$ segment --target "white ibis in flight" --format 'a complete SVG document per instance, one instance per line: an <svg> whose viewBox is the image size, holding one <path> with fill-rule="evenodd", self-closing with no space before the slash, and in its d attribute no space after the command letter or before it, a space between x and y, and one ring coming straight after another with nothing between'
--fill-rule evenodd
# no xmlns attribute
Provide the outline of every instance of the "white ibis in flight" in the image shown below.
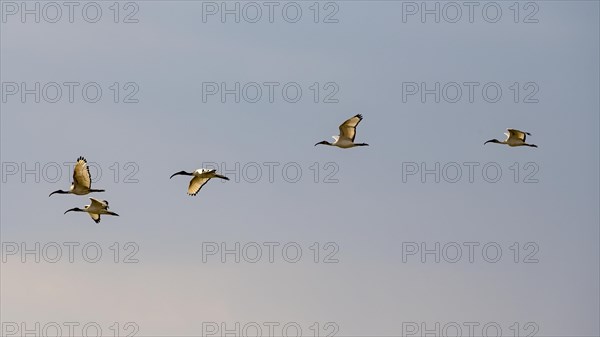
<svg viewBox="0 0 600 337"><path fill-rule="evenodd" d="M335 142L322 141L314 145L323 145L336 146L342 148L351 148L357 146L369 146L365 143L354 143L356 132L356 128L360 122L363 118L361 114L358 114L353 117L347 120L339 126L340 134L339 136L332 136Z"/></svg>
<svg viewBox="0 0 600 337"><path fill-rule="evenodd" d="M496 139L492 139L485 142L484 145L491 142L492 143L504 144L513 147L521 146L538 147L537 145L524 143L527 135L532 135L529 133L514 129L507 129L508 132L505 133L506 137L505 141L500 141Z"/></svg>
<svg viewBox="0 0 600 337"><path fill-rule="evenodd" d="M189 196L195 196L200 190L210 179L214 178L218 178L226 180L229 180L229 178L225 176L216 173L216 169L211 170L202 168L203 169L198 169L193 172L188 172L182 171L175 173L171 175L170 179L177 175L182 175L193 176L189 184L188 191Z"/></svg>
<svg viewBox="0 0 600 337"><path fill-rule="evenodd" d="M64 214L71 211L82 212L87 212L90 216L96 223L100 223L100 216L104 214L106 215L119 216L118 214L108 210L109 206L107 200L100 200L90 197L91 203L90 205L84 205L84 209L78 208L74 208L67 210Z"/></svg>
<svg viewBox="0 0 600 337"><path fill-rule="evenodd" d="M68 191L58 190L53 192L48 196L50 196L56 193L61 194L67 194L84 195L88 194L92 192L103 192L106 190L98 189L91 189L91 176L89 171L89 167L85 158L81 156L77 160L74 168L73 175L73 181Z"/></svg>

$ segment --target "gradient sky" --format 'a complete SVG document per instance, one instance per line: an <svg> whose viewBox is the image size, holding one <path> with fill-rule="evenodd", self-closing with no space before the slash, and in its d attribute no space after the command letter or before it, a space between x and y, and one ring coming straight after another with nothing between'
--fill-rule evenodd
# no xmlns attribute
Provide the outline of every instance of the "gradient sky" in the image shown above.
<svg viewBox="0 0 600 337"><path fill-rule="evenodd" d="M75 102L37 103L10 95L1 107L1 159L4 178L8 166L73 162L80 154L101 167L103 175L93 186L108 191L94 196L107 200L120 217L104 217L98 226L85 214L62 212L88 203L87 196L57 195L47 198L51 191L68 188L72 172L64 166L60 181L10 174L2 181L0 218L2 243L97 242L104 251L100 263L89 264L76 255L76 262L38 263L9 255L1 265L1 322L99 322L107 336L112 322L137 322L138 336L201 335L203 322L298 322L307 336L313 323L336 322L339 336L389 336L402 334L402 323L497 322L508 336L511 324L533 322L540 328L536 336L600 336L599 220L599 3L595 1L538 1L537 23L515 23L508 3L503 3L500 22L486 23L478 10L470 24L465 12L458 23L422 21L415 15L403 22L401 1L338 1L337 23L313 23L312 2L300 2L304 16L295 24L285 22L278 11L272 24L264 13L259 23L225 21L214 15L203 23L201 1L138 1L137 23L114 23L109 2L100 2L104 14L97 24L86 23L76 9L75 22L46 23L9 16L1 25L1 79L2 83L98 82L104 91L99 103L86 103L76 91ZM293 265L277 257L274 263L221 263L217 257L202 262L202 243L296 242L304 249L301 261ZM286 103L278 93L271 104L264 97L259 103L202 100L202 82L270 82L299 82L304 94L298 103ZM417 256L402 262L402 243L496 242L504 249L500 263L488 263L477 254L474 263L421 262ZM497 82L503 90L501 101L488 104L477 90L474 103L468 102L465 90L459 103L421 101L414 95L402 101L402 83ZM194 170L209 162L225 163L230 171L236 164L278 162L273 183L269 182L265 165L261 179L254 183L227 172L231 182L210 181L195 198L186 195L187 178L168 176L180 170ZM434 164L479 162L472 184L463 165L462 177L456 184L416 175L402 179L403 164ZM347 150L312 145L337 133L339 123L358 113L364 114L355 140L372 146ZM540 148L510 148L484 142L512 127L533 133L526 139ZM139 87L138 104L113 103L109 85L134 81ZM309 245L335 242L339 247L337 264L313 263ZM313 103L310 84L334 82L339 86L338 103ZM138 264L113 263L109 245L136 242ZM537 103L515 103L509 88L514 82L538 84ZM513 263L510 245L536 243L538 264ZM310 167L316 162L321 168L330 161L336 166L338 183L315 183ZM490 162L499 164L504 174L496 184L483 180L480 168ZM295 184L282 179L281 166L294 162L302 168L302 178ZM123 183L124 165L132 161L138 168L137 183ZM527 162L538 168L537 183L523 183ZM521 175L516 184L509 166L518 163ZM114 181L112 163L122 167L118 183ZM521 7L520 20L532 10Z"/></svg>

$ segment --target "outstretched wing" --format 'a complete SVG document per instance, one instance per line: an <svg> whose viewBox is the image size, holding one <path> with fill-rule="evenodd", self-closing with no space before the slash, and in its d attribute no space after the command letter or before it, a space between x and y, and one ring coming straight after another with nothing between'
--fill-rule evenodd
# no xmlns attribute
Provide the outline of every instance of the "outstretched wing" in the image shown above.
<svg viewBox="0 0 600 337"><path fill-rule="evenodd" d="M108 202L105 200L101 200L90 197L91 203L90 208L93 209L108 209Z"/></svg>
<svg viewBox="0 0 600 337"><path fill-rule="evenodd" d="M515 137L525 142L527 134L528 135L532 135L529 133L514 129L507 129L509 138L511 137Z"/></svg>
<svg viewBox="0 0 600 337"><path fill-rule="evenodd" d="M84 187L88 189L91 187L91 177L89 167L85 158L83 157L79 157L74 168L73 177L74 184Z"/></svg>
<svg viewBox="0 0 600 337"><path fill-rule="evenodd" d="M99 223L101 219L100 220L100 215L98 214L92 213L88 213L90 216L95 222L95 223Z"/></svg>
<svg viewBox="0 0 600 337"><path fill-rule="evenodd" d="M353 143L355 138L356 132L356 128L362 119L363 118L361 114L358 114L353 117L347 120L342 124L341 124L339 128L340 132L340 136L342 137L349 138Z"/></svg>
<svg viewBox="0 0 600 337"><path fill-rule="evenodd" d="M194 177L190 182L188 189L188 194L192 196L195 196L200 190L210 179L211 178L205 177Z"/></svg>

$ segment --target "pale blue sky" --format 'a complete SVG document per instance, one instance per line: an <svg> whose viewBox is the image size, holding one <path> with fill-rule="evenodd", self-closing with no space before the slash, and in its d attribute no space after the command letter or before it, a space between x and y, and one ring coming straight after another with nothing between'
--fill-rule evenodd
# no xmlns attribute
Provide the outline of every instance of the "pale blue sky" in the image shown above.
<svg viewBox="0 0 600 337"><path fill-rule="evenodd" d="M98 226L84 214L62 214L66 209L87 204L87 197L47 194L69 186L70 171L57 184L9 176L1 191L2 242L100 242L107 253L111 242L138 242L140 264L89 263L22 263L11 257L2 266L2 322L68 321L137 322L141 336L201 334L201 321L230 322L302 322L306 336L312 322L337 322L340 336L401 335L401 322L499 322L508 336L512 322L537 322L540 336L599 336L599 99L599 4L595 1L539 1L538 24L513 23L509 5L502 3L503 18L493 25L476 16L476 23L423 23L414 18L402 23L402 2L339 1L338 24L314 24L307 3L303 2L304 16L296 25L284 22L222 23L214 17L202 23L202 2L139 1L138 24L114 24L106 2L101 2L105 17L96 25L84 22L24 23L10 16L1 26L1 82L99 82L104 90L103 100L93 105L76 96L76 103L22 103L12 95L1 107L1 159L4 163L69 162L83 155L103 168L103 178L93 186L108 191L97 196L108 200L119 218L104 217ZM303 178L293 185L276 176L275 182L210 182L195 198L185 195L187 178L168 178L173 172L196 169L204 163L296 162L303 168ZM201 242L296 241L306 250L301 263L201 263ZM499 242L505 253L500 263L421 263L414 259L402 264L402 242L470 242ZM222 103L214 98L202 103L202 82L268 82L300 82L305 94L296 105L279 100L275 103ZM461 82L500 83L504 97L494 105L477 96L474 103L422 103L414 97L402 103L402 82ZM492 185L478 175L473 183L421 182L417 175L402 182L402 163L496 162L503 168L503 179ZM347 150L312 146L336 133L338 124L359 112L364 116L356 138L372 146ZM501 136L509 126L533 133L528 139L540 148L510 148L482 142ZM307 250L312 242L337 242L339 264L313 264ZM138 104L112 103L108 85L132 81L139 85ZM339 84L338 104L314 104L308 86L315 82ZM538 104L513 103L509 85L534 81L539 87ZM113 183L109 165L134 161L139 167L138 184ZM512 263L509 247L513 242L538 244L537 264ZM336 162L338 184L313 183L311 164ZM513 183L510 165L536 163L538 184Z"/></svg>

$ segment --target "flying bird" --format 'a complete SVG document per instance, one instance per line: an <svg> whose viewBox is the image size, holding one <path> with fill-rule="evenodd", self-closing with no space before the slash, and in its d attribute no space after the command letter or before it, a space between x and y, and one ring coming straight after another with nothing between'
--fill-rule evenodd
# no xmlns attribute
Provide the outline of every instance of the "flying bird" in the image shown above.
<svg viewBox="0 0 600 337"><path fill-rule="evenodd" d="M50 196L56 193L61 194L67 194L84 195L88 194L92 192L103 192L106 190L98 189L91 189L91 176L89 171L89 167L85 158L81 156L77 160L74 168L73 175L73 181L68 191L58 190L53 192L48 196Z"/></svg>
<svg viewBox="0 0 600 337"><path fill-rule="evenodd" d="M323 145L336 146L342 148L351 148L357 146L369 146L365 143L354 143L356 132L356 128L360 122L363 118L361 114L358 114L353 117L347 120L339 126L340 133L339 136L332 136L335 142L322 141L314 145Z"/></svg>
<svg viewBox="0 0 600 337"><path fill-rule="evenodd" d="M119 216L118 214L108 210L109 206L107 200L100 200L90 197L91 203L90 205L84 205L84 209L78 208L74 208L67 210L64 214L71 211L82 212L87 212L90 216L96 223L100 223L100 215L104 214L109 215L115 216Z"/></svg>
<svg viewBox="0 0 600 337"><path fill-rule="evenodd" d="M526 136L531 135L530 133L521 131L514 129L507 129L508 132L505 133L506 137L505 141L500 141L496 139L492 139L485 142L484 145L491 142L492 143L505 144L511 147L523 146L536 147L537 149L538 145L530 144L525 143Z"/></svg>
<svg viewBox="0 0 600 337"><path fill-rule="evenodd" d="M216 173L216 169L211 170L202 168L203 169L198 169L193 172L188 172L182 171L175 173L171 175L170 179L177 175L182 175L193 176L190 182L188 189L188 194L191 196L195 196L200 190L210 179L215 178L221 178L219 179L229 180L229 178L225 176Z"/></svg>

